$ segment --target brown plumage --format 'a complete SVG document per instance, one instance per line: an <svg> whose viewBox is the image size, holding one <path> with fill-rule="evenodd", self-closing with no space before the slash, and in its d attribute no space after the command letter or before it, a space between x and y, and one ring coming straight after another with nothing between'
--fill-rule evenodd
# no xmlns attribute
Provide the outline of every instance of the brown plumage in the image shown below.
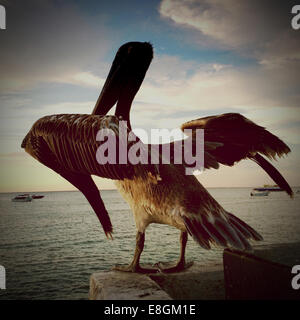
<svg viewBox="0 0 300 320"><path fill-rule="evenodd" d="M213 142L221 144L216 148L209 151L209 154L219 163L224 165L231 166L243 159L251 159L263 168L276 183L292 197L293 193L290 187L286 181L274 166L261 156L261 154L272 160L276 160L276 157L282 157L290 152L290 148L281 140L263 127L257 125L253 122L240 114L234 113L227 113L219 115L206 117L194 120L185 123L181 126L181 130L192 129L193 133L197 129L204 129L205 142Z"/></svg>
<svg viewBox="0 0 300 320"><path fill-rule="evenodd" d="M46 116L36 122L22 142L22 147L28 153L39 161L50 165L59 171L71 171L79 174L96 175L100 177L116 180L131 179L135 176L144 175L146 171L155 174L155 166L148 165L146 169L143 165L119 164L110 164L100 165L96 158L97 148L106 141L97 141L97 133L103 129L109 129L116 138L116 159L119 159L119 119L114 116L105 116L81 114L60 114L56 115ZM130 149L134 142L127 140L127 149ZM127 128L127 135L129 131Z"/></svg>
<svg viewBox="0 0 300 320"><path fill-rule="evenodd" d="M250 227L244 223L244 228L238 221L238 219L224 210L199 182L193 175L186 175L184 166L174 164L160 166L160 174L161 180L154 182L152 180L138 177L131 180L115 181L116 185L121 193L130 205L133 211L138 232L144 233L147 227L151 223L158 223L167 224L175 227L184 232L188 232L200 245L206 249L210 249L211 245L230 246L243 250L251 248L247 239L260 240L263 238Z"/></svg>
<svg viewBox="0 0 300 320"><path fill-rule="evenodd" d="M144 177L145 174L156 176L158 173L156 166L148 165L112 164L107 163L102 165L97 161L96 156L97 150L104 141L97 141L97 133L102 129L109 129L116 136L116 157L118 160L119 141L119 119L114 116L107 116L76 114L61 114L42 117L36 122L24 139L21 146L30 155L62 176L83 192L93 207L100 221L107 236L111 237L112 227L108 214L100 197L99 192L90 175L96 175L100 177L118 180L126 178L131 179L135 176L139 176ZM134 142L127 140L127 147L129 150Z"/></svg>
<svg viewBox="0 0 300 320"><path fill-rule="evenodd" d="M224 145L221 146L212 151L212 153L220 163L231 166L242 159L249 158L254 154L258 152L266 156L271 159L276 159L276 156L281 157L290 152L289 148L284 142L261 126L257 125L253 122L240 114L236 113L227 113L219 115L206 117L186 122L181 127L182 130L189 129L204 129L205 141L218 142Z"/></svg>

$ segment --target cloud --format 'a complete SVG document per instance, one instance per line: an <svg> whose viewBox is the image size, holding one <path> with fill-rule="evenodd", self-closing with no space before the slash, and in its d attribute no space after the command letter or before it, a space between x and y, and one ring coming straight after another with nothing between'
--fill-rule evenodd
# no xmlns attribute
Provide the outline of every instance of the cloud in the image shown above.
<svg viewBox="0 0 300 320"><path fill-rule="evenodd" d="M219 0L163 0L160 5L159 10L161 16L172 21L178 25L188 27L198 31L198 40L200 44L206 39L213 41L223 47L236 50L245 55L249 55L255 57L264 64L281 63L285 61L299 59L300 46L299 35L291 27L291 9L294 5L294 1L276 1L262 0L245 1L229 0L225 1Z"/></svg>
<svg viewBox="0 0 300 320"><path fill-rule="evenodd" d="M205 44L229 49L241 55L247 55L257 62L243 66L223 65L216 63L202 64L198 61L183 61L179 57L161 56L156 56L144 83L137 96L132 120L138 120L150 127L151 119L155 119L155 125L162 127L171 124L178 126L183 122L191 118L225 112L240 112L247 116L272 129L278 134L283 134L291 143L296 143L298 131L297 125L300 121L300 115L298 109L300 105L299 81L300 59L300 48L299 35L290 27L292 1L257 1L185 0L163 0L158 8L162 17L173 21L176 27L191 28L198 33L198 44L200 49ZM148 105L137 103L146 101ZM293 124L292 128L288 128L289 123Z"/></svg>
<svg viewBox="0 0 300 320"><path fill-rule="evenodd" d="M293 108L298 106L299 96L298 90L293 90L294 82L286 74L280 73L275 73L271 70L266 71L259 65L238 68L230 65L210 64L204 64L194 61L184 61L177 57L165 56L156 56L143 84L135 99L133 111L139 113L151 112L153 116L148 119L155 118L156 113L160 115L161 120L165 117L174 117L174 114L178 114L182 119L185 113L187 117L198 112L199 116L205 112L214 113L224 110L233 110L245 112L267 108L277 108L281 107L288 108ZM147 103L146 107L142 103ZM145 119L149 118L145 115Z"/></svg>
<svg viewBox="0 0 300 320"><path fill-rule="evenodd" d="M41 82L58 81L74 82L85 85L93 85L98 79L91 71L95 65L99 68L99 63L106 53L110 46L109 33L99 18L97 25L93 25L93 19L87 18L79 8L69 2L65 3L49 0L42 1L34 0L23 1L11 0L6 7L8 24L5 32L1 32L0 69L0 93L16 92L30 88Z"/></svg>
<svg viewBox="0 0 300 320"><path fill-rule="evenodd" d="M229 0L225 1L219 0L163 0L160 5L159 10L160 14L164 17L172 20L176 23L188 26L196 29L203 34L213 38L223 43L228 46L237 47L246 47L258 44L263 45L266 40L274 39L278 37L278 32L290 30L293 31L291 27L290 21L292 17L291 12L293 1L279 1L259 0L247 1Z"/></svg>
<svg viewBox="0 0 300 320"><path fill-rule="evenodd" d="M98 88L103 86L105 82L105 79L99 77L90 72L77 72L79 73L75 73L64 75L61 77L55 77L51 79L49 79L49 81L59 83L64 83L76 85L84 87L91 87Z"/></svg>
<svg viewBox="0 0 300 320"><path fill-rule="evenodd" d="M296 109L299 98L298 89L292 90L293 84L287 75L283 73L275 73L271 70L265 70L259 65L238 68L231 65L222 65L217 63L203 64L196 61L187 61L177 56L163 55L156 55L143 83L133 103L131 116L133 127L138 128L178 128L183 122L200 117L227 112L240 112L257 122L275 131L275 133L291 142L296 143L298 130L294 128L290 129L286 127L291 121L300 123L300 114ZM2 136L12 132L22 138L30 128L34 121L47 114L66 113L90 113L95 103L95 100L70 101L68 97L61 97L65 100L47 104L47 100L37 101L17 95L1 100L6 107L2 112L1 127ZM95 88L104 79L82 71L76 76L57 80L67 83ZM11 152L15 150L7 146ZM19 141L14 145L19 147Z"/></svg>
<svg viewBox="0 0 300 320"><path fill-rule="evenodd" d="M289 171L287 177L294 185L300 180L293 171L299 170L299 133L300 115L297 109L300 100L299 85L299 34L290 28L290 2L282 1L184 0L163 0L159 8L162 17L173 22L175 34L182 27L189 31L184 34L194 42L193 47L211 46L240 55L250 57L254 63L241 66L221 64L217 59L214 63L205 64L195 58L187 60L180 56L156 54L144 81L134 101L131 116L134 128L178 128L184 121L225 112L239 112L266 127L292 145L292 156L279 163ZM109 68L104 58L111 46L110 32L97 16L92 15L88 17L70 2L51 0L40 1L36 0L20 1L7 1L8 29L1 33L0 67L1 121L1 152L0 159L6 166L1 170L8 173L9 166L18 176L20 187L24 180L23 171L30 178L38 169L46 178L49 170L27 156L25 171L20 164L24 159L15 152L20 151L20 143L34 122L44 115L58 113L91 113ZM199 177L210 185L220 185L221 176L226 187L233 174L231 170L237 170L235 185L248 184L250 179L256 179L246 164L235 168L221 169L216 176L214 170ZM48 186L55 183L55 175L47 180Z"/></svg>

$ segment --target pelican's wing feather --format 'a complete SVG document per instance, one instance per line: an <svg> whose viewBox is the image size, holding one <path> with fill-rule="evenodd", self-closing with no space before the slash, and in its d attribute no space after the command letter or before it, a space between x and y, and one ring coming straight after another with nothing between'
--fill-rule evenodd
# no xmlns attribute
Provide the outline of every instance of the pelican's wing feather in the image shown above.
<svg viewBox="0 0 300 320"><path fill-rule="evenodd" d="M248 157L250 157L258 152L271 159L276 159L276 156L281 157L290 152L290 148L280 139L262 127L257 125L253 122L240 114L236 113L226 113L221 115L205 117L187 122L182 125L182 130L187 129L204 129L204 134L205 140L221 143L224 145L210 151L217 159L220 163L231 166L236 162Z"/></svg>
<svg viewBox="0 0 300 320"><path fill-rule="evenodd" d="M289 147L280 139L265 129L238 113L226 113L219 115L206 117L187 122L182 125L182 130L189 129L193 132L197 129L204 129L204 140L221 144L215 148L211 148L209 144L205 142L205 151L219 163L230 166L243 159L249 158L259 164L279 186L287 192L291 197L293 193L290 187L286 181L273 165L261 156L261 154L272 160L285 155L291 151Z"/></svg>
<svg viewBox="0 0 300 320"><path fill-rule="evenodd" d="M119 146L123 143L123 139L119 140L119 122L117 117L113 116L86 115L84 114L61 114L43 117L34 124L30 132L31 139L42 139L47 146L59 165L64 169L69 171L95 175L106 178L118 180L126 179L131 179L135 176L145 174L149 171L155 175L157 174L155 166L147 165L133 165L129 163L119 164ZM103 161L103 156L101 159L97 158L97 151L102 143L107 143L107 147L112 149L106 151L111 153L113 163L99 163L99 160ZM107 137L103 141L99 141L99 130L104 130L103 133ZM124 146L126 147L120 150L127 152L130 146L130 142ZM42 150L38 148L39 157L48 157L43 154ZM110 144L108 136L115 136L115 139Z"/></svg>

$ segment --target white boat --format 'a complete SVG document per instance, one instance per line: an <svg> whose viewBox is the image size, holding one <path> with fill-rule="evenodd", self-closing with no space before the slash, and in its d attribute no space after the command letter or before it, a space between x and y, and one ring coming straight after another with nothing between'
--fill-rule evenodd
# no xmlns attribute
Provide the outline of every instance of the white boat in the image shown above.
<svg viewBox="0 0 300 320"><path fill-rule="evenodd" d="M32 201L32 197L29 195L19 195L15 197L11 200L14 202L30 202Z"/></svg>
<svg viewBox="0 0 300 320"><path fill-rule="evenodd" d="M253 191L249 194L252 196L268 196L270 192L268 191Z"/></svg>
<svg viewBox="0 0 300 320"><path fill-rule="evenodd" d="M252 189L255 191L259 191L261 192L264 191L270 191L272 192L285 191L277 185L264 185L264 187L260 187Z"/></svg>

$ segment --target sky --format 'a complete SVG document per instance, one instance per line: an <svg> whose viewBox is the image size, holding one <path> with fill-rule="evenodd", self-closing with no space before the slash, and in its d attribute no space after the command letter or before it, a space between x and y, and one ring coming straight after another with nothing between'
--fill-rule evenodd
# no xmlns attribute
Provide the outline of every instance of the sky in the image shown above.
<svg viewBox="0 0 300 320"><path fill-rule="evenodd" d="M251 0L147 0L100 1L84 0L0 0L6 11L6 29L0 32L0 192L9 192L74 190L73 186L58 175L32 158L20 147L22 140L36 120L46 115L61 113L91 113L102 87L117 49L127 41L150 41L154 47L154 58L131 109L132 128L178 128L184 122L201 117L228 112L238 112L268 129L286 142L292 151L287 157L274 163L292 186L300 186L300 91L300 30L291 28L292 8L297 1ZM218 170L207 170L197 177L205 187L254 187L273 182L255 163L245 160L232 167L222 167ZM114 188L112 181L96 177L95 180L100 189Z"/></svg>

